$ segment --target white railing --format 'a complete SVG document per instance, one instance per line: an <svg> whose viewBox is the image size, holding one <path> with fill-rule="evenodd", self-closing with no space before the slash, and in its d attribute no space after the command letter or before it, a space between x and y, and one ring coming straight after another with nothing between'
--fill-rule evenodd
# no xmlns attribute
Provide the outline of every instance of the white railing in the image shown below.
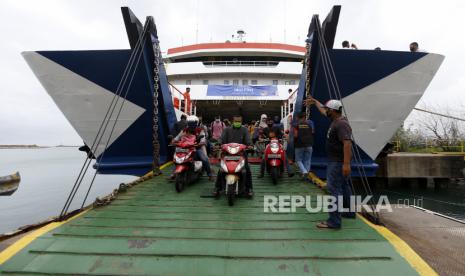
<svg viewBox="0 0 465 276"><path fill-rule="evenodd" d="M260 67L276 67L279 63L279 61L203 61L205 62L201 62L207 67L230 67L241 66Z"/></svg>

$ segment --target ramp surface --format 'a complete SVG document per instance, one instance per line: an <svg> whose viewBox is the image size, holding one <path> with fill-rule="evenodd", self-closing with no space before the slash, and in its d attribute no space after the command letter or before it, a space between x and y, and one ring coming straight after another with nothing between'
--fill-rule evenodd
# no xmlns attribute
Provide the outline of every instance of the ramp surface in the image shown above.
<svg viewBox="0 0 465 276"><path fill-rule="evenodd" d="M326 219L327 215L323 213L309 213L303 208L297 209L296 213L280 214L263 212L263 195L315 195L323 193L319 189L296 178L284 178L276 187L267 176L260 180L254 178L255 196L253 200L237 199L235 207L229 207L224 196L220 200L199 197L214 185L205 179L187 188L180 194L176 193L174 186L163 177L157 177L142 183L121 194L110 205L94 209L75 219L39 237L0 267L0 275L217 275L415 275L419 274L395 250L388 241L360 219L351 220L343 219L343 230L320 230L315 227L316 223ZM256 171L258 166L251 166Z"/></svg>

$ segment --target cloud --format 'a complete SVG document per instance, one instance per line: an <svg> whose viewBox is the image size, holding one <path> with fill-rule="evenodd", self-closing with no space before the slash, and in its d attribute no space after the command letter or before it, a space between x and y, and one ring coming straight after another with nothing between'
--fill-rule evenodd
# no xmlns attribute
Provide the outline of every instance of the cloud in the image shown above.
<svg viewBox="0 0 465 276"><path fill-rule="evenodd" d="M221 42L230 38L240 27L246 31L248 41L283 42L302 45L313 13L319 14L322 20L334 4L343 4L336 38L335 47L339 47L341 41L348 40L357 44L359 48L372 49L379 46L383 49L408 50L408 44L412 41L419 41L420 47L432 52L444 54L446 58L442 67L420 102L434 102L445 107L459 109L464 103L465 68L462 63L464 59L465 40L462 35L462 18L465 11L465 2L459 1L426 2L422 1L289 1L267 0L249 1L242 0L232 1L197 0L173 1L93 1L89 0L59 1L46 0L40 1L3 1L0 13L0 28L3 38L0 48L2 89L0 89L0 143L79 144L81 140L43 89L20 55L21 51L32 50L104 49L129 48L120 6L129 6L142 21L148 15L154 16L159 32L162 49L201 42Z"/></svg>

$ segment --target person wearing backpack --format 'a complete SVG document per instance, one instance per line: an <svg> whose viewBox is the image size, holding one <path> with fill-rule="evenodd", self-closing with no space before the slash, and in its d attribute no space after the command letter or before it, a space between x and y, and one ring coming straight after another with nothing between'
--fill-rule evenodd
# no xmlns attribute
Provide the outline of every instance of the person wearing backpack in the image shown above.
<svg viewBox="0 0 465 276"><path fill-rule="evenodd" d="M313 150L314 132L314 125L311 120L307 120L305 111L298 115L298 119L297 123L293 126L294 136L295 160L303 177L305 180L311 168L311 159Z"/></svg>
<svg viewBox="0 0 465 276"><path fill-rule="evenodd" d="M216 116L214 121L211 123L211 127L212 139L216 141L217 141L221 138L223 131L226 127L224 123L221 120L220 116Z"/></svg>

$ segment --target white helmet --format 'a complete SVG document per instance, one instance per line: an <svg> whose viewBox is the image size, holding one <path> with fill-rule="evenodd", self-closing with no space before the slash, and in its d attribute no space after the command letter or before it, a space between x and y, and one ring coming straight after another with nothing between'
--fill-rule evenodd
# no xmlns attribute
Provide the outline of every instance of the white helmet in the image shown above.
<svg viewBox="0 0 465 276"><path fill-rule="evenodd" d="M199 119L198 117L194 115L189 115L191 116L188 116L186 120L187 122L187 126L193 128L193 127L197 127L199 124Z"/></svg>
<svg viewBox="0 0 465 276"><path fill-rule="evenodd" d="M325 107L333 110L342 111L342 105L341 101L332 99L328 101L327 101L325 105Z"/></svg>

